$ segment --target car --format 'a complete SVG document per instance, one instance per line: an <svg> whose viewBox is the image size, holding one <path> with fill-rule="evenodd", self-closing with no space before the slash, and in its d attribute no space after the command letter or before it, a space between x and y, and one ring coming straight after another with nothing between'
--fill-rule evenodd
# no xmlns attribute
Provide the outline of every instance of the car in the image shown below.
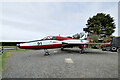
<svg viewBox="0 0 120 80"><path fill-rule="evenodd" d="M96 45L91 47L94 49L98 49L100 48Z"/></svg>
<svg viewBox="0 0 120 80"><path fill-rule="evenodd" d="M107 46L103 45L101 47L102 51L111 51L111 45L105 45Z"/></svg>

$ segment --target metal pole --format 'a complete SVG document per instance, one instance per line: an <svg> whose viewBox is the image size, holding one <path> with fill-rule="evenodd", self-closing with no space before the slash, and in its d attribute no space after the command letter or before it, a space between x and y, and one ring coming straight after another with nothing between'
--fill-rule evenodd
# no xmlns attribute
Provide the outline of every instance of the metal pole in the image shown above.
<svg viewBox="0 0 120 80"><path fill-rule="evenodd" d="M2 45L2 47L2 54L3 52L4 50Z"/></svg>

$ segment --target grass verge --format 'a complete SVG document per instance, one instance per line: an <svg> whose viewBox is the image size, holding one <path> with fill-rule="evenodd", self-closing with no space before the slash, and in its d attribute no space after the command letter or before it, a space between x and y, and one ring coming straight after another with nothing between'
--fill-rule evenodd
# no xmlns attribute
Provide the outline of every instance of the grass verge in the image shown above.
<svg viewBox="0 0 120 80"><path fill-rule="evenodd" d="M13 54L12 52L24 51L28 51L28 49L24 49L16 48L18 49L4 51L2 54L1 56L0 54L0 62L2 62L0 65L0 71L3 71L3 68L5 60Z"/></svg>
<svg viewBox="0 0 120 80"><path fill-rule="evenodd" d="M2 73L2 55L0 55L0 76Z"/></svg>

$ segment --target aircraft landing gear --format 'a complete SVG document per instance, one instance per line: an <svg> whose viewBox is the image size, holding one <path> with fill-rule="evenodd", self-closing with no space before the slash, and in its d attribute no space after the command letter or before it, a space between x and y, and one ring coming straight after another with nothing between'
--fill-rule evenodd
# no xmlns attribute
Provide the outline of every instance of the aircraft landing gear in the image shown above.
<svg viewBox="0 0 120 80"><path fill-rule="evenodd" d="M80 45L79 48L82 50L78 51L82 54L84 53L84 48L85 46L84 45Z"/></svg>
<svg viewBox="0 0 120 80"><path fill-rule="evenodd" d="M62 52L64 49L62 46L61 48Z"/></svg>
<svg viewBox="0 0 120 80"><path fill-rule="evenodd" d="M44 49L45 54L43 55L46 56L50 55L50 54L47 49Z"/></svg>
<svg viewBox="0 0 120 80"><path fill-rule="evenodd" d="M80 53L83 54L84 52L84 48L80 50Z"/></svg>

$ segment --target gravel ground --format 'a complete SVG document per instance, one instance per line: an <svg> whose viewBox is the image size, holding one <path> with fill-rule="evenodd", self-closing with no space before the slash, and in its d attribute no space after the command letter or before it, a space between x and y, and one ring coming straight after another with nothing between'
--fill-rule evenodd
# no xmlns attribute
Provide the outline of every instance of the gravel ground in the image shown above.
<svg viewBox="0 0 120 80"><path fill-rule="evenodd" d="M83 54L80 54L78 49L66 49L63 51L62 51L59 49L52 49L48 51L52 54L49 56L44 56L44 51L42 50L21 51L17 52L11 52L13 53L5 62L3 74L2 73L3 78L118 78L118 53L114 52L110 52L98 50L85 50L88 51Z"/></svg>

